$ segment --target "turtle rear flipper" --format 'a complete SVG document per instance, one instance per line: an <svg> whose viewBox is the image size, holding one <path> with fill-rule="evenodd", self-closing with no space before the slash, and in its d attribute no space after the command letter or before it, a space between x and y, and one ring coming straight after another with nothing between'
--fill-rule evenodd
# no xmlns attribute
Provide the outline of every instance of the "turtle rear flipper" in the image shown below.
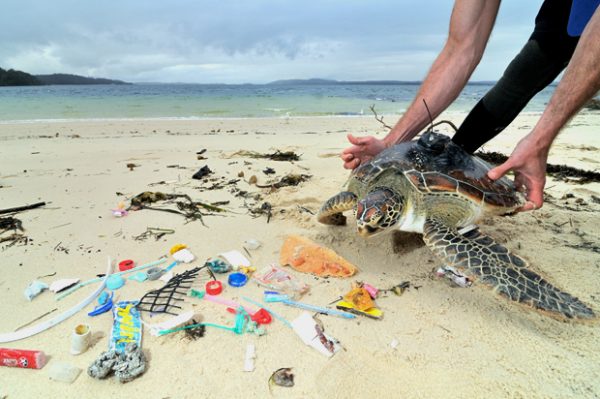
<svg viewBox="0 0 600 399"><path fill-rule="evenodd" d="M317 216L319 222L324 224L333 225L345 225L346 221L346 217L341 213L354 208L357 203L357 197L353 192L343 191L327 200L321 208Z"/></svg>
<svg viewBox="0 0 600 399"><path fill-rule="evenodd" d="M461 235L454 229L449 227L440 220L430 218L425 221L423 238L428 247L449 265L460 271L477 278L481 282L489 286L496 292L509 299L550 313L554 315L569 318L590 319L595 317L593 310L575 297L558 289L537 274L526 268L527 262L521 258L510 253L507 248L497 243L490 237L476 231Z"/></svg>

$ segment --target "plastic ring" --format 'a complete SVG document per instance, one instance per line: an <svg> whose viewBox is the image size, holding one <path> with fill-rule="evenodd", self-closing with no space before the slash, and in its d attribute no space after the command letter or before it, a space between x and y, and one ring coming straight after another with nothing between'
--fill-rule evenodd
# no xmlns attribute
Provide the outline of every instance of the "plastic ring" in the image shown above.
<svg viewBox="0 0 600 399"><path fill-rule="evenodd" d="M221 293L223 289L222 283L221 282L217 280L213 280L206 283L205 287L206 291L209 295L217 295Z"/></svg>
<svg viewBox="0 0 600 399"><path fill-rule="evenodd" d="M240 287L244 286L247 282L248 281L248 277L246 274L242 273L233 273L229 275L228 280L229 285L233 286L234 287Z"/></svg>
<svg viewBox="0 0 600 399"><path fill-rule="evenodd" d="M164 272L162 269L158 268L152 268L147 271L147 276L148 280L156 280L160 278Z"/></svg>
<svg viewBox="0 0 600 399"><path fill-rule="evenodd" d="M124 260L120 262L118 266L120 271L124 271L132 269L134 267L134 263L133 260Z"/></svg>

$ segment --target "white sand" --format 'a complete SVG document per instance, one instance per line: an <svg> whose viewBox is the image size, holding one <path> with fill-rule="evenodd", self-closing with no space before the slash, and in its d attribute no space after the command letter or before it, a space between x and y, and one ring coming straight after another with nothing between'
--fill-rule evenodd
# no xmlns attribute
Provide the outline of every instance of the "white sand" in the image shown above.
<svg viewBox="0 0 600 399"><path fill-rule="evenodd" d="M21 292L36 277L56 272L56 276L40 280L75 277L85 280L105 271L106 258L135 260L140 264L157 259L177 243L186 243L199 259L194 265L224 250L239 249L246 238L257 238L265 245L252 253L252 262L260 268L278 260L278 249L287 233L300 233L331 247L361 268L356 278L383 288L408 280L415 286L401 296L387 295L376 301L385 314L382 321L361 318L351 321L321 315L326 331L340 340L345 350L328 359L306 346L285 325L274 321L263 338L208 329L205 337L191 342L178 334L157 338L145 332L143 347L150 360L146 374L129 384L120 384L114 379L97 381L84 374L88 366L107 346L112 320L109 313L92 319L86 315L93 305L63 323L34 337L0 346L44 350L51 361L42 371L0 367L0 398L60 397L69 398L140 398L269 397L267 378L279 367L292 367L296 376L294 388L273 387L274 397L314 398L385 397L435 398L509 397L526 398L600 397L600 331L595 323L564 323L512 304L481 287L458 289L431 275L439 262L417 237L398 236L394 245L390 235L367 241L358 236L352 226L330 227L320 225L297 205L316 211L322 202L341 188L347 176L337 156L346 145L346 133L385 135L385 130L371 117L354 118L241 119L190 121L131 121L0 124L0 209L42 201L49 203L43 208L18 214L32 243L10 247L0 244L0 332L7 332L54 308L59 309L44 321L77 303L95 288L89 286L58 303L48 291L28 303ZM538 211L483 221L482 229L530 261L534 269L600 312L600 254L567 246L587 242L600 247L600 206L590 199L600 192L600 184L575 185L549 180L547 192L555 199ZM272 193L240 181L237 188L260 194L275 207L271 222L248 215L242 200L226 190L202 191L190 175L207 163L217 176L233 179L243 170L246 180L254 173L262 184L269 178L261 172L267 166L275 168L279 177L291 172L313 174L311 181ZM144 210L115 219L110 212L120 201L146 190L188 194L194 199L208 202L230 200L226 216L206 216L206 227L173 214ZM558 138L549 161L598 170L600 115L583 114ZM297 274L312 287L304 301L325 306L349 289L351 280L323 279ZM523 115L485 149L506 152L534 125L537 115ZM78 357L69 354L69 333L78 323L89 323L95 334L93 347ZM293 150L302 155L302 161L289 163L226 156L241 149L258 151ZM186 306L194 309L206 321L232 325L232 317L222 306L191 299ZM47 375L48 365L60 360L85 370L71 386L50 380ZM162 282L130 283L116 293L119 299L137 299ZM176 229L176 233L156 240L136 241L132 238L150 226ZM258 299L262 292L254 283L239 290L227 287L224 295L230 299L245 295ZM256 371L242 372L245 349L248 342L256 343ZM300 311L275 304L274 308L290 320ZM205 147L207 161L197 161L195 153ZM446 115L459 123L464 114ZM126 168L127 162L140 165L132 172ZM573 193L577 198L560 200L565 193ZM150 186L160 180L174 183ZM581 197L585 205L574 202Z"/></svg>

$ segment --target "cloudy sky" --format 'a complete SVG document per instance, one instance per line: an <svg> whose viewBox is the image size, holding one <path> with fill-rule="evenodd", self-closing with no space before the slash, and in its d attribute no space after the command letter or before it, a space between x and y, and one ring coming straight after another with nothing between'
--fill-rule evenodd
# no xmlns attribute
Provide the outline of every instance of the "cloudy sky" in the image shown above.
<svg viewBox="0 0 600 399"><path fill-rule="evenodd" d="M316 77L343 80L421 80L445 41L452 4L452 0L234 0L128 0L110 1L54 0L2 0L0 12L0 67L18 69L34 74L67 73L137 82L261 83L282 79ZM517 53L531 32L541 1L505 0L501 6L495 29L485 55L471 80L497 80L510 59Z"/></svg>

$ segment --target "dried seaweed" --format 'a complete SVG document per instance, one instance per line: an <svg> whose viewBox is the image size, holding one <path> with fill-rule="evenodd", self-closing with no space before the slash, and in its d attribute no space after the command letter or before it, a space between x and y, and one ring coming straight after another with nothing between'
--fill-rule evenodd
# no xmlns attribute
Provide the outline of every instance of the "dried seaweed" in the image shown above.
<svg viewBox="0 0 600 399"><path fill-rule="evenodd" d="M241 150L231 154L230 158L231 157L236 156L253 158L258 159L269 159L275 161L300 161L300 155L299 155L292 151L287 151L283 152L278 150L273 153L267 153L265 154L254 151Z"/></svg>
<svg viewBox="0 0 600 399"><path fill-rule="evenodd" d="M297 174L289 174L281 178L278 182L266 185L260 185L256 184L256 187L261 188L267 188L278 189L284 187L292 186L296 186L302 182L309 180L313 175Z"/></svg>
<svg viewBox="0 0 600 399"><path fill-rule="evenodd" d="M188 220L200 220L203 224L203 216L211 215L201 211L201 209L207 210L211 212L227 212L224 208L198 201L194 201L186 194L167 194L159 192L151 192L147 191L137 195L130 200L131 204L128 210L135 210L146 209L173 213L182 215ZM156 208L148 205L163 201L173 201L176 205L178 209L162 208ZM177 201L177 199L183 199L183 201Z"/></svg>
<svg viewBox="0 0 600 399"><path fill-rule="evenodd" d="M191 326L196 325L196 326L192 328L188 328L184 330L185 334L186 337L191 340L196 340L204 336L206 330L205 326L200 324L199 322L192 318L187 324L186 322L186 326Z"/></svg>

